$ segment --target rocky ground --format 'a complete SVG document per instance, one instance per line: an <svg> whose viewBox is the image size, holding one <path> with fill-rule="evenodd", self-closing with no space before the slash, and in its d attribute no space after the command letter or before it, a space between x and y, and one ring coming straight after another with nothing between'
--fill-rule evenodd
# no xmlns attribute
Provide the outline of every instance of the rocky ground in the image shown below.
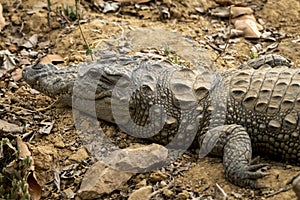
<svg viewBox="0 0 300 200"><path fill-rule="evenodd" d="M28 144L34 163L35 179L42 188L42 199L67 199L87 197L78 193L83 178L89 168L96 162L95 156L84 148L78 131L74 124L72 110L63 106L52 99L30 88L20 77L20 70L44 57L43 62L50 62L62 65L73 63L77 64L92 58L86 54L89 49L102 49L103 41L115 36L115 40L140 27L174 30L197 43L203 49L190 54L202 56L202 51L207 52L216 67L222 70L236 66L260 54L276 53L290 59L295 67L300 66L300 4L298 0L230 1L189 0L185 1L175 0L158 0L141 3L137 0L130 3L119 3L107 1L82 1L79 6L80 18L80 28L76 18L74 0L59 1L51 0L51 13L46 1L26 0L1 2L6 26L1 29L0 47L2 58L0 64L0 115L1 139L6 137L13 140L17 134ZM220 198L216 184L226 193L229 199L296 199L295 195L287 183L299 172L299 167L262 158L262 162L270 163L269 175L260 181L269 188L261 190L242 189L231 184L224 177L221 159L209 157L199 160L195 152L190 150L172 164L161 169L146 173L131 175L127 181L108 194L104 194L97 199L139 199L142 193L144 198L150 195L153 199L205 199ZM261 38L247 38L243 35L233 36L228 40L228 32L234 30L233 21L226 13L229 5L234 5L252 8L255 18L263 28ZM174 41L164 31L150 36L141 34L136 36L141 46L173 50L166 41ZM118 128L100 120L101 129L108 135L112 137L121 148L128 147L127 137L122 134ZM111 173L114 180L126 180L126 176ZM8 162L7 154L0 151L1 162ZM184 52L184 46L176 50ZM17 64L13 64L10 60L14 60ZM176 54L171 59L177 59Z"/></svg>

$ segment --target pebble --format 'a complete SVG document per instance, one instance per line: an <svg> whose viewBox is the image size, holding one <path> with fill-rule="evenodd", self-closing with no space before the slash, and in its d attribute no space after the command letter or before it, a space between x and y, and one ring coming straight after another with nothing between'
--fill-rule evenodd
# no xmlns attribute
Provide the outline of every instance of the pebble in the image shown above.
<svg viewBox="0 0 300 200"><path fill-rule="evenodd" d="M186 191L182 191L184 192L179 193L177 196L178 199L183 199L181 200L188 199L190 198L190 194Z"/></svg>
<svg viewBox="0 0 300 200"><path fill-rule="evenodd" d="M13 88L17 89L20 87L14 82L10 81L8 85L9 88Z"/></svg>
<svg viewBox="0 0 300 200"><path fill-rule="evenodd" d="M143 180L136 184L137 189L138 188L141 188L147 185L147 181L148 180L144 179Z"/></svg>
<svg viewBox="0 0 300 200"><path fill-rule="evenodd" d="M163 193L165 196L170 198L171 197L174 195L174 192L169 189L165 189L164 188Z"/></svg>
<svg viewBox="0 0 300 200"><path fill-rule="evenodd" d="M66 195L68 199L70 199L74 198L75 194L71 188L68 188L63 191Z"/></svg>
<svg viewBox="0 0 300 200"><path fill-rule="evenodd" d="M153 181L158 182L156 181L161 181L168 178L168 175L164 173L163 173L159 170L156 171L150 174L150 180Z"/></svg>
<svg viewBox="0 0 300 200"><path fill-rule="evenodd" d="M164 181L161 181L160 183L161 187L164 187L168 184Z"/></svg>
<svg viewBox="0 0 300 200"><path fill-rule="evenodd" d="M21 21L19 15L12 15L10 20L11 20L12 23L16 25L21 25Z"/></svg>
<svg viewBox="0 0 300 200"><path fill-rule="evenodd" d="M80 148L77 152L73 153L68 159L73 161L77 161L78 163L89 158L89 156L85 148Z"/></svg>
<svg viewBox="0 0 300 200"><path fill-rule="evenodd" d="M150 199L150 196L152 192L153 187L151 186L146 186L134 191L133 192L129 197L128 200L146 200Z"/></svg>

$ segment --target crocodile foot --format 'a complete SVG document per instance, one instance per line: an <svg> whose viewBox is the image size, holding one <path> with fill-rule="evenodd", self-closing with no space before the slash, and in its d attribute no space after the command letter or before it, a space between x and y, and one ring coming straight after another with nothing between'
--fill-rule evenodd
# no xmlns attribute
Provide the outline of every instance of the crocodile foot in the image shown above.
<svg viewBox="0 0 300 200"><path fill-rule="evenodd" d="M209 153L213 155L223 156L223 160L225 175L228 180L232 183L240 187L256 189L265 188L265 187L259 184L257 180L269 174L259 171L269 165L264 163L256 164L256 160L251 161L252 154L251 141L249 136L244 127L240 125L232 124L230 125L224 125L215 127L210 130L199 140L200 148L200 157L202 157Z"/></svg>

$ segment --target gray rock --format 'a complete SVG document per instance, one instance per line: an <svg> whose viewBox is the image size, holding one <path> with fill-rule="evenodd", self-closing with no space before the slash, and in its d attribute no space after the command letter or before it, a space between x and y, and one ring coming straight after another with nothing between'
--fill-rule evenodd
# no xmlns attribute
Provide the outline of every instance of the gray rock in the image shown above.
<svg viewBox="0 0 300 200"><path fill-rule="evenodd" d="M118 150L112 153L109 157L105 159L105 163L106 163L110 166L115 168L119 170L136 173L146 172L163 167L167 160L168 156L168 149L161 145L157 144L150 144L152 145L143 146L139 145L139 147L134 146L124 149Z"/></svg>
<svg viewBox="0 0 300 200"><path fill-rule="evenodd" d="M166 161L168 154L168 150L164 147L160 145L156 144L152 144L146 146L132 147L115 151L108 157L101 161L96 162L86 173L84 177L80 188L78 192L79 197L83 199L87 199L100 198L104 194L108 194L117 189L120 189L131 177L134 173L139 172L151 170L161 166ZM142 187L144 192L140 192L144 195L148 194L145 191L153 190L146 187ZM142 195L136 190L137 194L131 194L134 195L131 199L140 199L136 196Z"/></svg>
<svg viewBox="0 0 300 200"><path fill-rule="evenodd" d="M80 198L85 199L89 199L100 198L104 193L108 194L115 190L119 188L123 185L130 179L133 174L131 173L126 172L122 171L119 171L110 167L108 167L103 163L104 162L98 161L86 172L85 176L82 181L81 186L77 194Z"/></svg>
<svg viewBox="0 0 300 200"><path fill-rule="evenodd" d="M18 126L18 125L7 122L3 120L0 120L0 130L5 131L3 132L16 133L21 133L23 130L23 128Z"/></svg>

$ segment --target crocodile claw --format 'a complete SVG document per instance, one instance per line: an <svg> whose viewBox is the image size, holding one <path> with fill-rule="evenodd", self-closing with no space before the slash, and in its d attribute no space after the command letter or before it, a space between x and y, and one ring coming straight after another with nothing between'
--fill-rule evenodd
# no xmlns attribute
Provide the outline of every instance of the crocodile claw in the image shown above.
<svg viewBox="0 0 300 200"><path fill-rule="evenodd" d="M237 169L237 165L235 165L224 170L229 181L238 186L247 188L256 189L263 189L267 187L258 183L257 180L266 176L270 174L259 171L260 170L265 167L270 165L264 163L259 163L261 164L248 165L244 165L244 167Z"/></svg>

